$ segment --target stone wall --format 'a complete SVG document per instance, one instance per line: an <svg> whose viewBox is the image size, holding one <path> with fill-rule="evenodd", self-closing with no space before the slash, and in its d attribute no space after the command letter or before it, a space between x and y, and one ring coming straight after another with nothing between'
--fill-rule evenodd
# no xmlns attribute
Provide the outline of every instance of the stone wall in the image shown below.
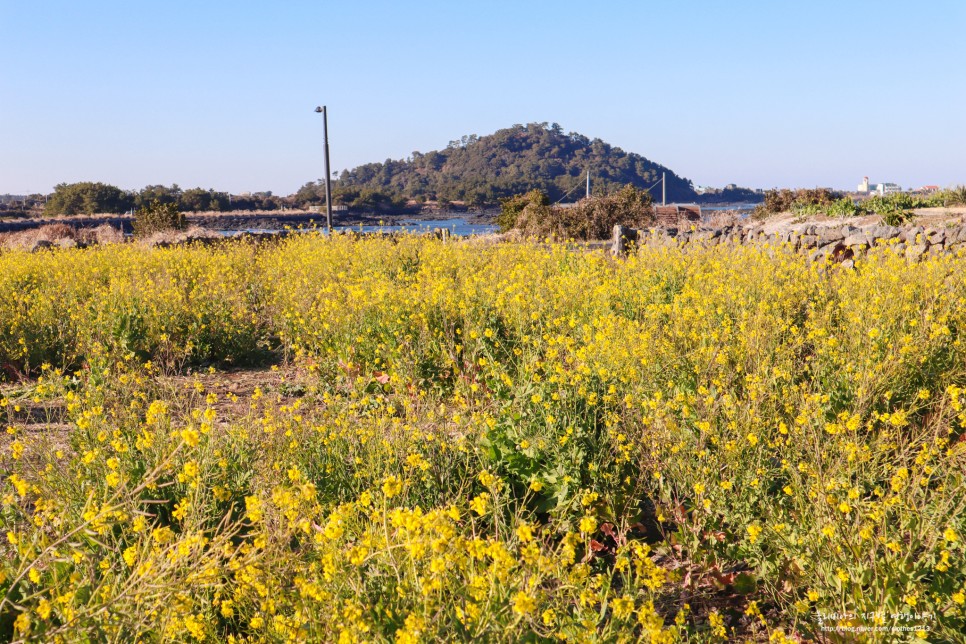
<svg viewBox="0 0 966 644"><path fill-rule="evenodd" d="M796 250L807 254L811 261L831 260L841 262L849 261L856 255L876 245L888 245L912 261L916 261L930 254L938 254L966 249L966 224L958 223L951 225L927 227L916 225L897 227L880 224L863 226L843 225L829 225L824 222L820 224L797 224L779 228L760 226L735 225L716 228L695 227L678 229L673 227L641 229L615 226L611 249L614 254L623 254L633 245L675 245L681 247L692 245L711 246L719 244L786 244Z"/></svg>

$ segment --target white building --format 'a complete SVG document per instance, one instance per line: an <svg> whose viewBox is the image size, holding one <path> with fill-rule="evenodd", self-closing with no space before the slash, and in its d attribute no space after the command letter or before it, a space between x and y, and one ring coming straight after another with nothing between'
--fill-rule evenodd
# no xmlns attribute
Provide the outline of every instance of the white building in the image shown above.
<svg viewBox="0 0 966 644"><path fill-rule="evenodd" d="M856 191L861 194L869 194L874 193L881 196L895 193L902 192L901 188L898 184L885 182L871 185L868 177L864 177L862 183L859 184Z"/></svg>
<svg viewBox="0 0 966 644"><path fill-rule="evenodd" d="M888 194L898 193L902 191L900 185L893 183L880 183L876 185L876 192L881 196Z"/></svg>

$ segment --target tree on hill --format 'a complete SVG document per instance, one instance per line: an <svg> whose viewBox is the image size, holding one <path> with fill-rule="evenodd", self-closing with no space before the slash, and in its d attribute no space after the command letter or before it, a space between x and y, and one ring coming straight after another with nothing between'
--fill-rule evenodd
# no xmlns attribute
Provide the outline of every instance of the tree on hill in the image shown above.
<svg viewBox="0 0 966 644"><path fill-rule="evenodd" d="M49 198L44 210L45 215L66 215L108 213L119 214L131 209L134 204L134 199L132 195L115 186L96 182L80 182L71 184L62 183L56 186L54 192Z"/></svg>
<svg viewBox="0 0 966 644"><path fill-rule="evenodd" d="M488 136L469 135L453 141L444 149L425 153L415 152L407 159L365 164L341 173L338 190L378 193L392 200L414 200L461 201L475 206L496 205L498 201L536 189L544 191L553 202L569 194L575 198L581 196L584 177L590 171L595 193L611 193L628 184L640 189L652 189L652 195L659 195L662 172L667 174L667 199L678 201L693 200L696 195L689 180L646 158L577 133L565 133L558 124L533 123L500 130ZM296 195L299 203L318 194L317 184L309 183Z"/></svg>

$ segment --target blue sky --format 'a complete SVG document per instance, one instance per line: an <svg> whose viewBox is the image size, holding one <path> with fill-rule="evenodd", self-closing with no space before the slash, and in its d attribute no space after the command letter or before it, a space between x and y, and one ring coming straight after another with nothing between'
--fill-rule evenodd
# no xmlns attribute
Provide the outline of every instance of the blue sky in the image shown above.
<svg viewBox="0 0 966 644"><path fill-rule="evenodd" d="M501 1L395 2L95 1L88 2L0 0L0 193L44 192L60 182L95 180L135 189L154 182L241 192L267 190L286 195L322 175L321 119L312 108L328 104L332 164L334 170L438 148L465 134L487 134L516 123L551 122L645 156L702 185L854 187L863 177L906 185L966 183L966 2L825 2L573 2Z"/></svg>

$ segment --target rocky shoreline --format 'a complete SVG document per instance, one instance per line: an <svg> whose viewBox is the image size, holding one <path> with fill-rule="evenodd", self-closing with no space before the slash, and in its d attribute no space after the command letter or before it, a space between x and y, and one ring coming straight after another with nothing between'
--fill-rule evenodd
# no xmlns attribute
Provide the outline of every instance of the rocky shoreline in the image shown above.
<svg viewBox="0 0 966 644"><path fill-rule="evenodd" d="M255 230L282 230L289 228L325 226L325 212L305 211L258 211L254 212L236 211L224 213L186 213L186 219L190 225L211 230L236 231ZM355 213L339 212L333 213L333 225L339 227L381 225L399 225L410 222L429 221L448 218L460 218L471 224L482 223L493 223L497 214L491 211L473 212L437 212L427 211L401 215L387 215L383 213ZM110 225L126 232L132 232L133 217L129 215L92 215L84 216L0 220L0 232L18 232L55 224L63 224L79 229Z"/></svg>

